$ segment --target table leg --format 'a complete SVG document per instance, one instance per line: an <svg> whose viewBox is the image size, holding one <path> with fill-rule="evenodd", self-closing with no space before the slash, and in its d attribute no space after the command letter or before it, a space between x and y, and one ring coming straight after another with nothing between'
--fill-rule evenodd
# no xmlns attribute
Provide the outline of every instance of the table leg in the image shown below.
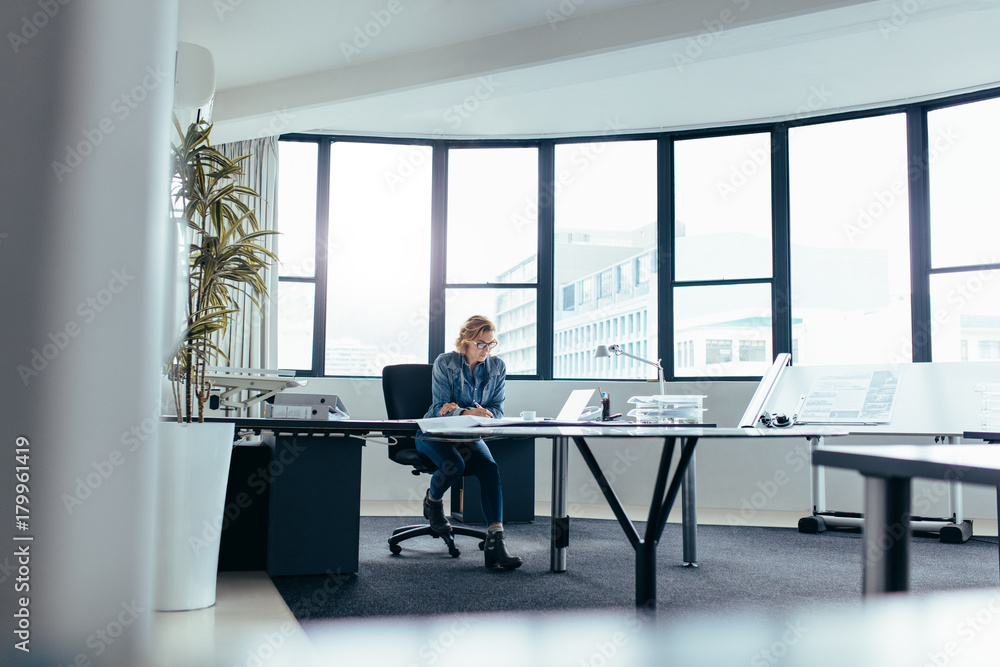
<svg viewBox="0 0 1000 667"><path fill-rule="evenodd" d="M568 473L569 437L558 437L553 439L552 464L552 483L550 553L550 572L565 572L567 568L567 552L569 541L569 519L567 513L567 492L566 488Z"/></svg>
<svg viewBox="0 0 1000 667"><path fill-rule="evenodd" d="M682 529L683 565L687 567L697 567L697 524L695 456L692 454L682 482L681 500L682 504Z"/></svg>
<svg viewBox="0 0 1000 667"><path fill-rule="evenodd" d="M910 524L911 480L907 478L897 478L865 477L863 595L908 591L910 572Z"/></svg>
<svg viewBox="0 0 1000 667"><path fill-rule="evenodd" d="M657 577L657 570L656 555L657 542L650 540L646 540L636 545L636 560L635 581L636 607L638 611L654 616L656 611Z"/></svg>

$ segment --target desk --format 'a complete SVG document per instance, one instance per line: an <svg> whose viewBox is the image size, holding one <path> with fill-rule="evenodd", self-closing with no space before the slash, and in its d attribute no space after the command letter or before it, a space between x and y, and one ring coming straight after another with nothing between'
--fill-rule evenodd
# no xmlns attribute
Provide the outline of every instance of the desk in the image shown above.
<svg viewBox="0 0 1000 667"><path fill-rule="evenodd" d="M569 440L575 443L620 524L636 554L635 569L636 607L654 613L656 604L656 548L688 467L699 438L740 439L754 437L813 437L841 435L840 431L827 428L765 430L729 428L701 428L679 425L638 425L634 423L622 422L589 426L562 427L539 425L521 425L484 428L449 429L435 432L440 435L463 437L479 436L486 440L503 437L544 437L553 439L552 470L552 531L550 541L550 571L566 572L569 541L569 521L566 496ZM640 536L590 449L587 438L637 438L662 440L663 445L644 535ZM674 474L669 474L678 439L681 443ZM684 512L684 529L687 534L688 522L693 520L693 513Z"/></svg>
<svg viewBox="0 0 1000 667"><path fill-rule="evenodd" d="M1000 448L992 445L952 445L900 445L823 447L815 450L812 456L813 464L856 470L865 477L864 552L863 590L864 595L909 590L910 573L910 520L911 480L916 477L966 483L1000 486Z"/></svg>
<svg viewBox="0 0 1000 667"><path fill-rule="evenodd" d="M234 422L237 431L274 432L274 438L267 443L271 450L268 464L254 473L254 488L267 484L267 506L266 570L270 575L343 574L359 572L361 471L361 450L367 436L385 437L416 434L418 427L416 420L318 420L239 418L210 418L205 421ZM523 440L518 446L495 456L499 464L530 466L521 485L515 477L505 487L504 507L511 510L510 519L528 521L534 518L534 441ZM476 517L462 513L462 520L475 523Z"/></svg>
<svg viewBox="0 0 1000 667"><path fill-rule="evenodd" d="M267 469L257 471L256 484L266 484L268 508L266 550L266 568L269 575L340 574L357 573L359 566L361 471L361 452L365 442L363 437L385 425L377 422L274 419L230 419L239 431L273 432L274 436L265 440L272 451Z"/></svg>

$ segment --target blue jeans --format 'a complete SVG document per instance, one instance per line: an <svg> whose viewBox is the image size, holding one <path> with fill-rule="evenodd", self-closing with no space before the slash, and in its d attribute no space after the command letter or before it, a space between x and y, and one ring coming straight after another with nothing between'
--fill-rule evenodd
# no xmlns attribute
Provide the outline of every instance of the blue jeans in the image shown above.
<svg viewBox="0 0 1000 667"><path fill-rule="evenodd" d="M490 451L483 440L454 444L449 442L426 440L416 437L415 442L417 450L429 457L438 468L432 475L430 486L430 494L432 498L443 498L445 492L467 472L478 477L481 489L481 502L483 513L488 524L498 523L502 522L502 493L499 469Z"/></svg>

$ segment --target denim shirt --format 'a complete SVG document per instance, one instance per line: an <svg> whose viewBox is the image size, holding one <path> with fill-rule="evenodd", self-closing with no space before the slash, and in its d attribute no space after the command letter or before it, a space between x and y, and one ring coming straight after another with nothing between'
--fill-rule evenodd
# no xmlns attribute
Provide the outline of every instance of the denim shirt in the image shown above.
<svg viewBox="0 0 1000 667"><path fill-rule="evenodd" d="M425 414L425 418L460 415L463 410L475 408L476 402L489 411L498 419L503 417L506 372L505 363L497 357L489 356L472 371L463 354L456 352L447 352L438 356L434 363L432 379L433 403ZM447 402L457 403L460 408L444 415L439 414L442 407Z"/></svg>

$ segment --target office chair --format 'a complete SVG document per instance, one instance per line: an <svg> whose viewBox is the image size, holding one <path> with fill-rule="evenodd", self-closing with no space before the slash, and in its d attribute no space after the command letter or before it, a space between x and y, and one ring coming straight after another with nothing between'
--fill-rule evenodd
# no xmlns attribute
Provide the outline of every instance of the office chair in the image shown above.
<svg viewBox="0 0 1000 667"><path fill-rule="evenodd" d="M382 386L388 419L421 419L432 402L432 364L398 364L384 367L382 374ZM432 530L429 524L417 524L396 528L388 541L391 552L397 556L402 550L399 543L410 538L427 535L444 540L452 557L457 557L461 554L454 541L454 534L480 538L479 549L483 550L487 536L485 531L452 525L452 533L440 533ZM388 446L389 458L398 463L412 467L411 473L415 475L435 473L437 467L430 458L416 450L414 437L394 436L395 443ZM462 443L456 443L460 451Z"/></svg>

